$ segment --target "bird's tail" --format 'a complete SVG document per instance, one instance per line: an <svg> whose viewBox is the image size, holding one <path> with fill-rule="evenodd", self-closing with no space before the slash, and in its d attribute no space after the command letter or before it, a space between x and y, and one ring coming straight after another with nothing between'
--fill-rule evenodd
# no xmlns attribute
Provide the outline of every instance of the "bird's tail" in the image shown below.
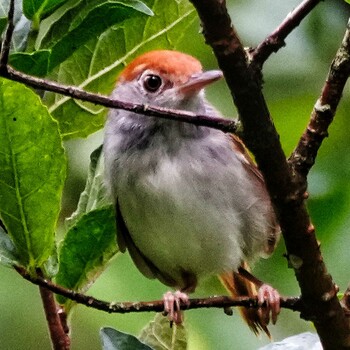
<svg viewBox="0 0 350 350"><path fill-rule="evenodd" d="M220 279L223 284L230 293L232 297L257 297L257 290L255 285L251 282L239 274L235 272L231 272L220 275ZM269 338L271 338L270 333L264 321L256 308L251 308L241 307L240 311L243 318L253 332L257 335L262 331L266 333ZM245 270L249 271L249 267L247 263L243 262L242 266Z"/></svg>

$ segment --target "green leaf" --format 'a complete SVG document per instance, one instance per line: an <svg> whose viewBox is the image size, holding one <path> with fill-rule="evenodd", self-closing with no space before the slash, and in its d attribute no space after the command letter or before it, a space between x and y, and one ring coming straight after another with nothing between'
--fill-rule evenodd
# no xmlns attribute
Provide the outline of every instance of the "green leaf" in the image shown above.
<svg viewBox="0 0 350 350"><path fill-rule="evenodd" d="M12 267L19 264L18 261L18 253L15 246L13 242L9 236L3 229L4 228L0 227L0 264L10 267Z"/></svg>
<svg viewBox="0 0 350 350"><path fill-rule="evenodd" d="M45 277L53 279L52 278L57 275L58 269L58 263L57 248L55 244L54 247L54 248L46 262L44 263L43 267L43 271L45 271Z"/></svg>
<svg viewBox="0 0 350 350"><path fill-rule="evenodd" d="M0 17L0 36L5 29L7 25L7 17Z"/></svg>
<svg viewBox="0 0 350 350"><path fill-rule="evenodd" d="M102 145L90 154L90 164L85 188L83 192L81 193L77 207L77 210L72 214L70 218L66 219L66 222L69 227L73 226L82 215L87 213L93 210L108 206L113 204L112 200L109 195L105 185L104 176L104 164L102 154Z"/></svg>
<svg viewBox="0 0 350 350"><path fill-rule="evenodd" d="M0 142L1 146L0 159L0 216L6 227L16 247L21 264L31 269L41 267L48 258L54 249L54 234L59 211L63 185L66 173L66 160L57 123L42 104L38 96L29 89L20 84L0 78L0 108L1 112L0 125Z"/></svg>
<svg viewBox="0 0 350 350"><path fill-rule="evenodd" d="M36 38L35 45L35 50L43 49L47 49L51 47L65 36L69 30L71 23L74 19L79 13L84 5L84 2L81 0L70 0L66 2L48 17L40 23L39 31Z"/></svg>
<svg viewBox="0 0 350 350"><path fill-rule="evenodd" d="M109 327L105 327L100 330L100 334L102 345L102 350L153 350L149 346L145 345L132 335L118 331L118 330Z"/></svg>
<svg viewBox="0 0 350 350"><path fill-rule="evenodd" d="M350 0L343 0L346 2L350 4Z"/></svg>
<svg viewBox="0 0 350 350"><path fill-rule="evenodd" d="M76 20L72 23L73 27L65 36L52 47L52 53L50 61L49 71L65 60L70 56L81 46L91 39L99 35L112 26L134 16L144 14L150 15L153 13L143 4L136 0L118 1L108 0L91 9L82 20L79 16L84 16L84 12L79 13L78 21Z"/></svg>
<svg viewBox="0 0 350 350"><path fill-rule="evenodd" d="M59 6L67 0L23 0L23 12L25 16L29 19L33 20L33 19L38 21L46 14L52 12L55 8Z"/></svg>
<svg viewBox="0 0 350 350"><path fill-rule="evenodd" d="M84 293L103 270L112 257L117 253L115 218L113 206L109 206L101 209L94 210L84 215L70 228L65 237L60 248L59 255L59 271L56 277L56 282L65 287ZM58 297L59 303L65 303L66 312L69 312L74 303L62 297Z"/></svg>
<svg viewBox="0 0 350 350"><path fill-rule="evenodd" d="M39 60L30 60L30 56L21 56L23 71L29 74L35 74L32 72L39 72L41 76L45 75L69 57L80 47L90 40L97 37L111 26L119 24L132 17L142 15L154 15L148 7L138 0L107 0L103 2L96 0L88 2L84 1L74 0L66 3L45 20L40 26L40 31L35 45L37 52L31 53L31 55L44 51L48 54L45 58L44 64ZM35 5L32 0L30 4ZM26 70L29 66L30 70Z"/></svg>
<svg viewBox="0 0 350 350"><path fill-rule="evenodd" d="M109 261L118 251L116 243L115 214L111 199L108 195L104 182L104 173L102 151L102 145L91 154L90 159L91 159L86 186L80 197L77 208L70 218L66 220L69 230L66 235L60 250L59 264L59 272L57 276L57 282L72 289L83 291L91 284L104 269ZM66 306L66 310L72 306L71 302L67 301ZM66 302L65 298L60 298L61 303Z"/></svg>
<svg viewBox="0 0 350 350"><path fill-rule="evenodd" d="M174 349L179 350L186 350L187 346L187 336L185 328L183 325L178 325L174 324L173 327L170 327L168 318L159 313L158 313L152 321L143 329L139 338L142 342L150 346L156 350L170 350Z"/></svg>
<svg viewBox="0 0 350 350"><path fill-rule="evenodd" d="M189 34L185 31L197 19L196 14L191 4L186 0L165 0L161 1L149 0L145 2L156 15L152 17L138 17L130 19L124 24L120 26L115 26L102 33L97 39L91 40L78 50L58 68L52 78L66 84L76 85L90 91L94 91L104 94L110 94L115 84L116 77L125 64L143 52L158 48L171 49L176 49L185 34L193 37L201 35L194 29ZM49 93L45 98L50 110L59 122L61 130L65 138L85 137L99 129L103 126L106 114L106 110L96 106ZM65 15L56 24L61 23Z"/></svg>
<svg viewBox="0 0 350 350"><path fill-rule="evenodd" d="M9 62L13 68L14 68L25 73L41 77L47 76L48 72L49 62L51 51L49 50L41 50L31 53L26 53L20 52L11 54Z"/></svg>
<svg viewBox="0 0 350 350"><path fill-rule="evenodd" d="M97 19L104 20L101 15L103 15L105 11L109 9L112 10L112 13L108 13L110 16L115 14L113 12L115 8L119 8L121 11L125 9L131 10L131 14L134 10L136 11L149 16L153 16L154 14L151 9L142 2L138 0L108 0L102 3L100 0L96 0L87 4L80 13L80 16L77 16L70 26L71 30L75 29L81 25L85 21L87 17L93 15L97 16ZM116 23L120 22L118 20Z"/></svg>

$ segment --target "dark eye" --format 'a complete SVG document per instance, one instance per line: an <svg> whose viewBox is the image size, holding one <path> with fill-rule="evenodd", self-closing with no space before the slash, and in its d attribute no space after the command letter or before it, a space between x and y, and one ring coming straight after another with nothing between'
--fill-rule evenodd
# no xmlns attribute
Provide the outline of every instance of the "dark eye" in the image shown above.
<svg viewBox="0 0 350 350"><path fill-rule="evenodd" d="M161 87L162 83L162 79L157 75L149 74L151 75L147 75L144 80L143 85L146 90L150 92L155 92Z"/></svg>

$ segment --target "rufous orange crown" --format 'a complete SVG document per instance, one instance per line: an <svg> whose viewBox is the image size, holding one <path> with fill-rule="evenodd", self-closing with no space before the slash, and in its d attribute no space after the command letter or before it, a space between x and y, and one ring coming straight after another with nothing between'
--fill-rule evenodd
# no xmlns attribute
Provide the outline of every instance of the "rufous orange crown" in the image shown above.
<svg viewBox="0 0 350 350"><path fill-rule="evenodd" d="M135 59L129 64L126 67L119 76L118 82L123 83L123 82L132 81L138 77L142 72L148 69L166 76L172 81L180 83L186 82L192 74L200 73L202 69L201 63L195 58L187 54L181 52L168 50L155 50L143 54Z"/></svg>

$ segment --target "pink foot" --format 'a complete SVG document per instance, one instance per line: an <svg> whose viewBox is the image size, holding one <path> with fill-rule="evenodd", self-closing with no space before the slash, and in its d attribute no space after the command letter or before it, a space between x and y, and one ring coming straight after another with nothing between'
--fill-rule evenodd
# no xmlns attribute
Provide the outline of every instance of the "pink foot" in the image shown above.
<svg viewBox="0 0 350 350"><path fill-rule="evenodd" d="M277 290L266 284L263 284L258 291L258 301L259 305L263 305L265 301L267 305L259 309L262 317L266 325L268 324L270 319L271 314L272 323L275 324L278 316L280 312L280 295Z"/></svg>
<svg viewBox="0 0 350 350"><path fill-rule="evenodd" d="M180 307L181 303L186 304L188 304L188 299L189 301L188 295L180 291L172 292L169 291L163 295L164 307L164 312L168 317L168 318L171 323L174 322L177 324L181 324L183 321L183 314L180 309Z"/></svg>

